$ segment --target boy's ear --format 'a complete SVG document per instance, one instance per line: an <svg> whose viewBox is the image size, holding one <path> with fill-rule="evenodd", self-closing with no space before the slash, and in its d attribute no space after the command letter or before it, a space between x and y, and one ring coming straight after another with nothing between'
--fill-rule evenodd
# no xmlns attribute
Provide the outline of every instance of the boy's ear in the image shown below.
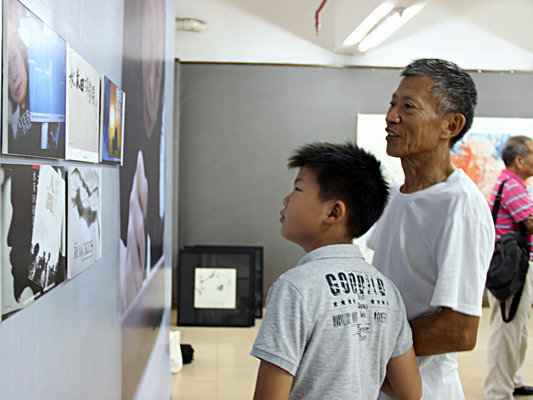
<svg viewBox="0 0 533 400"><path fill-rule="evenodd" d="M344 220L346 216L347 212L346 206L344 202L340 200L335 200L331 205L326 221L327 224L335 224L340 222Z"/></svg>

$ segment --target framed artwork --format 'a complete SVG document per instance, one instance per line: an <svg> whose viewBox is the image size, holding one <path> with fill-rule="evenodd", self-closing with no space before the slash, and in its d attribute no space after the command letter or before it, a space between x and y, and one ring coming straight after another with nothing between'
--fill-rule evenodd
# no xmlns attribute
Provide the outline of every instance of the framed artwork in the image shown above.
<svg viewBox="0 0 533 400"><path fill-rule="evenodd" d="M254 279L255 273L252 253L247 252L216 251L213 249L204 249L193 247L188 247L180 252L178 268L178 325L185 326L254 326Z"/></svg>
<svg viewBox="0 0 533 400"><path fill-rule="evenodd" d="M100 158L102 162L118 164L122 165L123 160L124 138L125 96L125 92L108 78L105 75L102 79L101 90L101 100L102 106L100 127L101 125L101 137L100 141L101 145Z"/></svg>
<svg viewBox="0 0 533 400"><path fill-rule="evenodd" d="M66 42L56 33L20 2L16 0L5 1L7 18L3 28L3 41L4 55L3 59L2 116L2 153L7 154L59 158L64 158L65 154L66 77Z"/></svg>
<svg viewBox="0 0 533 400"><path fill-rule="evenodd" d="M234 268L215 268L197 267L195 270L194 295L194 308L215 309L236 309L236 288L237 270Z"/></svg>
<svg viewBox="0 0 533 400"><path fill-rule="evenodd" d="M93 67L71 47L67 46L66 127L66 139L65 158L69 159L95 163L99 163L99 143L100 75L97 70Z"/></svg>
<svg viewBox="0 0 533 400"><path fill-rule="evenodd" d="M254 280L254 318L262 318L263 306L263 246L241 246L219 245L218 246L212 245L198 245L191 248L194 248L205 251L217 252L239 252L250 253L253 259L255 275ZM185 247L188 248L192 247Z"/></svg>
<svg viewBox="0 0 533 400"><path fill-rule="evenodd" d="M89 267L101 258L101 167L85 167L69 166L68 171L68 197L67 201L68 211L68 227L67 278L70 279Z"/></svg>
<svg viewBox="0 0 533 400"><path fill-rule="evenodd" d="M65 187L64 170L60 167L53 167L49 165L2 164L0 168L2 179L0 194L2 198L1 207L1 229L2 263L1 267L2 285L2 314L3 318L30 304L40 296L61 283L65 276Z"/></svg>

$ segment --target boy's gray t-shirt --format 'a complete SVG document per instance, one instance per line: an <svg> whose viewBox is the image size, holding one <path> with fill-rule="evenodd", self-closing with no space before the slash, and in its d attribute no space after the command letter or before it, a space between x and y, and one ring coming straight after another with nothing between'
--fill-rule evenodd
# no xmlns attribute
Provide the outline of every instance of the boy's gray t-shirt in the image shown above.
<svg viewBox="0 0 533 400"><path fill-rule="evenodd" d="M392 282L364 260L358 247L354 245L332 245L315 249L304 256L294 268L281 275L273 284L268 293L266 311L251 353L255 357L276 365L295 376L289 399L370 399L378 397L379 390L386 374L386 367L389 359L405 353L412 345L412 336L400 294Z"/></svg>

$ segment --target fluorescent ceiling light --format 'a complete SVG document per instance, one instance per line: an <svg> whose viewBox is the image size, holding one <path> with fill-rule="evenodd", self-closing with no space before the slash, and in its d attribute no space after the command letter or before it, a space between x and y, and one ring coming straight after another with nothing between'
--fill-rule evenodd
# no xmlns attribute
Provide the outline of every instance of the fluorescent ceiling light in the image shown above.
<svg viewBox="0 0 533 400"><path fill-rule="evenodd" d="M374 27L394 9L394 3L390 1L386 1L381 4L368 15L351 34L347 37L343 43L343 46L353 46L358 44L368 33Z"/></svg>
<svg viewBox="0 0 533 400"><path fill-rule="evenodd" d="M364 52L371 48L376 46L381 43L399 29L403 25L412 18L426 5L428 0L415 2L408 7L396 5L391 1L385 1L370 14L363 21L343 42L343 46L353 46L358 45L359 52Z"/></svg>

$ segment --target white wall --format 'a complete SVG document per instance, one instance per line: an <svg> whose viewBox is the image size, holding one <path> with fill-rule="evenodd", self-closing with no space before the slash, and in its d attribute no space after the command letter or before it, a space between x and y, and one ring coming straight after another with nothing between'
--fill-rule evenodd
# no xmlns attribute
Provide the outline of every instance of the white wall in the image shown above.
<svg viewBox="0 0 533 400"><path fill-rule="evenodd" d="M0 399L119 399L121 395L121 328L119 314L118 248L119 232L118 192L114 188L118 186L118 168L113 166L102 166L102 209L102 257L96 264L73 279L60 285L41 297L36 302L0 323ZM123 0L105 1L33 0L23 2L68 42L101 73L105 74L117 82L121 82L122 58ZM34 159L0 156L0 162L52 162ZM66 165L64 161L53 162L57 165Z"/></svg>
<svg viewBox="0 0 533 400"><path fill-rule="evenodd" d="M0 399L83 399L114 400L125 398L122 387L123 371L123 335L119 297L118 245L120 236L119 205L119 171L117 166L101 165L102 171L102 258L94 265L73 279L63 283L41 297L33 304L0 322ZM21 0L24 4L49 25L101 73L120 85L122 80L124 9L125 0ZM164 304L160 305L163 315L162 320L151 321L149 326L144 322L133 328L143 332L159 329L153 342L143 342L142 347L147 349L148 361L138 366L142 373L136 381L129 383L134 394L126 398L151 399L168 399L170 395L170 367L168 343L168 333L170 322L171 284L172 237L176 227L173 209L177 200L171 185L167 185L165 195L167 224L165 228L165 265L155 274L155 279L146 283L140 299L153 297L153 291L164 296ZM164 123L166 150L165 156L167 181L172 182L175 173L173 145L174 31L174 0L166 0L168 13L166 24L167 30L165 74L165 104ZM18 162L69 165L73 162L12 157L0 155L0 163ZM130 99L137 94L127 93Z"/></svg>
<svg viewBox="0 0 533 400"><path fill-rule="evenodd" d="M181 17L192 17L207 21L209 28L205 33L176 32L176 57L183 61L306 64L319 65L344 65L402 67L415 57L438 57L452 60L467 69L500 70L533 70L533 25L530 21L533 11L533 2L529 0L434 0L413 19L379 47L362 54L353 56L338 54L330 51L332 40L328 35L334 18L334 0L327 3L322 15L322 36L316 37L314 30L314 13L321 1L297 0L176 0L176 16ZM367 0L354 0L365 4Z"/></svg>

